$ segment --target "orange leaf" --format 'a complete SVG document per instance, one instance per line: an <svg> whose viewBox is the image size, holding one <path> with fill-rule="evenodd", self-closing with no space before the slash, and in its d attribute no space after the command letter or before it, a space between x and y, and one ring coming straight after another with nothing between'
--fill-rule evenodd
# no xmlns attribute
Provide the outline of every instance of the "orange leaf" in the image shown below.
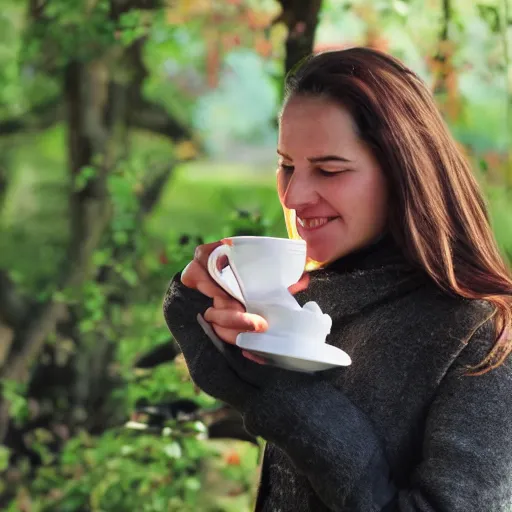
<svg viewBox="0 0 512 512"><path fill-rule="evenodd" d="M271 42L266 39L267 38L262 37L258 37L255 42L255 51L263 57L269 57L272 53L273 48Z"/></svg>
<svg viewBox="0 0 512 512"><path fill-rule="evenodd" d="M240 456L235 450L228 452L224 455L224 461L229 465L234 465L239 466L241 461Z"/></svg>

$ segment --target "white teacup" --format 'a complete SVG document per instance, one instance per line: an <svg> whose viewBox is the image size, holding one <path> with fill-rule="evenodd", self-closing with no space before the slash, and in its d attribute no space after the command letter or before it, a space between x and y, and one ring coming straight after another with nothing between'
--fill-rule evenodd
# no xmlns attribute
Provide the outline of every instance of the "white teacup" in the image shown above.
<svg viewBox="0 0 512 512"><path fill-rule="evenodd" d="M305 241L280 238L256 236L238 236L226 239L225 243L214 250L211 254L208 261L208 270L213 279L228 293L247 306L252 302L267 302L274 294L282 296L284 291L299 280L304 272L306 261L306 245ZM226 279L226 273L219 270L218 265L218 259L225 255L238 286Z"/></svg>
<svg viewBox="0 0 512 512"><path fill-rule="evenodd" d="M333 322L328 314L323 314L317 303L308 301L302 308L288 289L300 279L305 268L306 258L306 245L305 241L278 238L242 236L231 238L212 252L208 260L208 272L217 283L227 292L245 305L247 311L261 316L268 321L268 329L264 333L242 332L237 336L236 342L237 346L265 357L275 365L299 371L315 371L329 367L350 364L350 358L343 351L325 343ZM223 343L203 320L202 327L208 335L222 351ZM221 256L226 256L230 265L219 271L218 261Z"/></svg>
<svg viewBox="0 0 512 512"><path fill-rule="evenodd" d="M316 302L308 302L302 308L292 309L286 305L259 303L252 302L251 305L251 313L259 315L266 319L268 323L268 330L265 332L274 336L285 336L293 339L297 342L315 343L319 342L324 343L328 334L330 333L332 325L332 320L330 316L322 312Z"/></svg>

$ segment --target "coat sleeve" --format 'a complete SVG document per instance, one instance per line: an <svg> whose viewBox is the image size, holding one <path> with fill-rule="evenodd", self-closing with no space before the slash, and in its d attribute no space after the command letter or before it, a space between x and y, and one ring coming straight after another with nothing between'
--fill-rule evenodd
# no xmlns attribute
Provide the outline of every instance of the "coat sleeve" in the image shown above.
<svg viewBox="0 0 512 512"><path fill-rule="evenodd" d="M412 471L408 488L398 488L394 485L383 446L367 416L327 381L312 381L307 386L270 388L254 396L246 411L244 419L247 430L272 442L288 455L298 470L307 476L315 492L330 510L349 512L504 512L512 509L512 446L510 440L512 429L512 363L509 357L500 367L480 376L463 376L465 365L478 363L489 350L494 331L490 320L477 331L444 378L430 407L423 437L423 458Z"/></svg>
<svg viewBox="0 0 512 512"><path fill-rule="evenodd" d="M224 401L240 411L247 398L255 388L240 378L229 364L231 346L219 347L215 346L199 325L197 317L198 313L203 313L212 304L212 300L195 290L185 287L181 282L181 272L174 276L170 283L163 302L163 312L166 323L171 333L181 349L191 377L194 383L209 395Z"/></svg>

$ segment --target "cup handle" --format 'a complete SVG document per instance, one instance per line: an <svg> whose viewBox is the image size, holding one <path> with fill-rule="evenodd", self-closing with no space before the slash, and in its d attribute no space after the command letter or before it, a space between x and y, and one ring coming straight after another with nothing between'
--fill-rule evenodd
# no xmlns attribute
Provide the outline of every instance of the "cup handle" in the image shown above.
<svg viewBox="0 0 512 512"><path fill-rule="evenodd" d="M209 274L226 292L245 305L245 300L241 294L237 290L233 290L222 277L221 273L218 269L217 264L218 259L222 256L226 256L227 257L231 268L241 290L240 281L237 275L236 269L230 258L231 250L230 246L223 244L212 251L208 259L208 263L207 265Z"/></svg>

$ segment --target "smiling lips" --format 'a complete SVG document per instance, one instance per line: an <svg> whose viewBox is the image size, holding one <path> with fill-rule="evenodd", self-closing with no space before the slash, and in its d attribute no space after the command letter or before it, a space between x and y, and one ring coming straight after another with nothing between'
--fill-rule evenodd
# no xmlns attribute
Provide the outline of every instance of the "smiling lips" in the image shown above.
<svg viewBox="0 0 512 512"><path fill-rule="evenodd" d="M314 230L324 226L331 221L340 217L319 217L303 218L297 217L297 222L303 229L308 230Z"/></svg>

